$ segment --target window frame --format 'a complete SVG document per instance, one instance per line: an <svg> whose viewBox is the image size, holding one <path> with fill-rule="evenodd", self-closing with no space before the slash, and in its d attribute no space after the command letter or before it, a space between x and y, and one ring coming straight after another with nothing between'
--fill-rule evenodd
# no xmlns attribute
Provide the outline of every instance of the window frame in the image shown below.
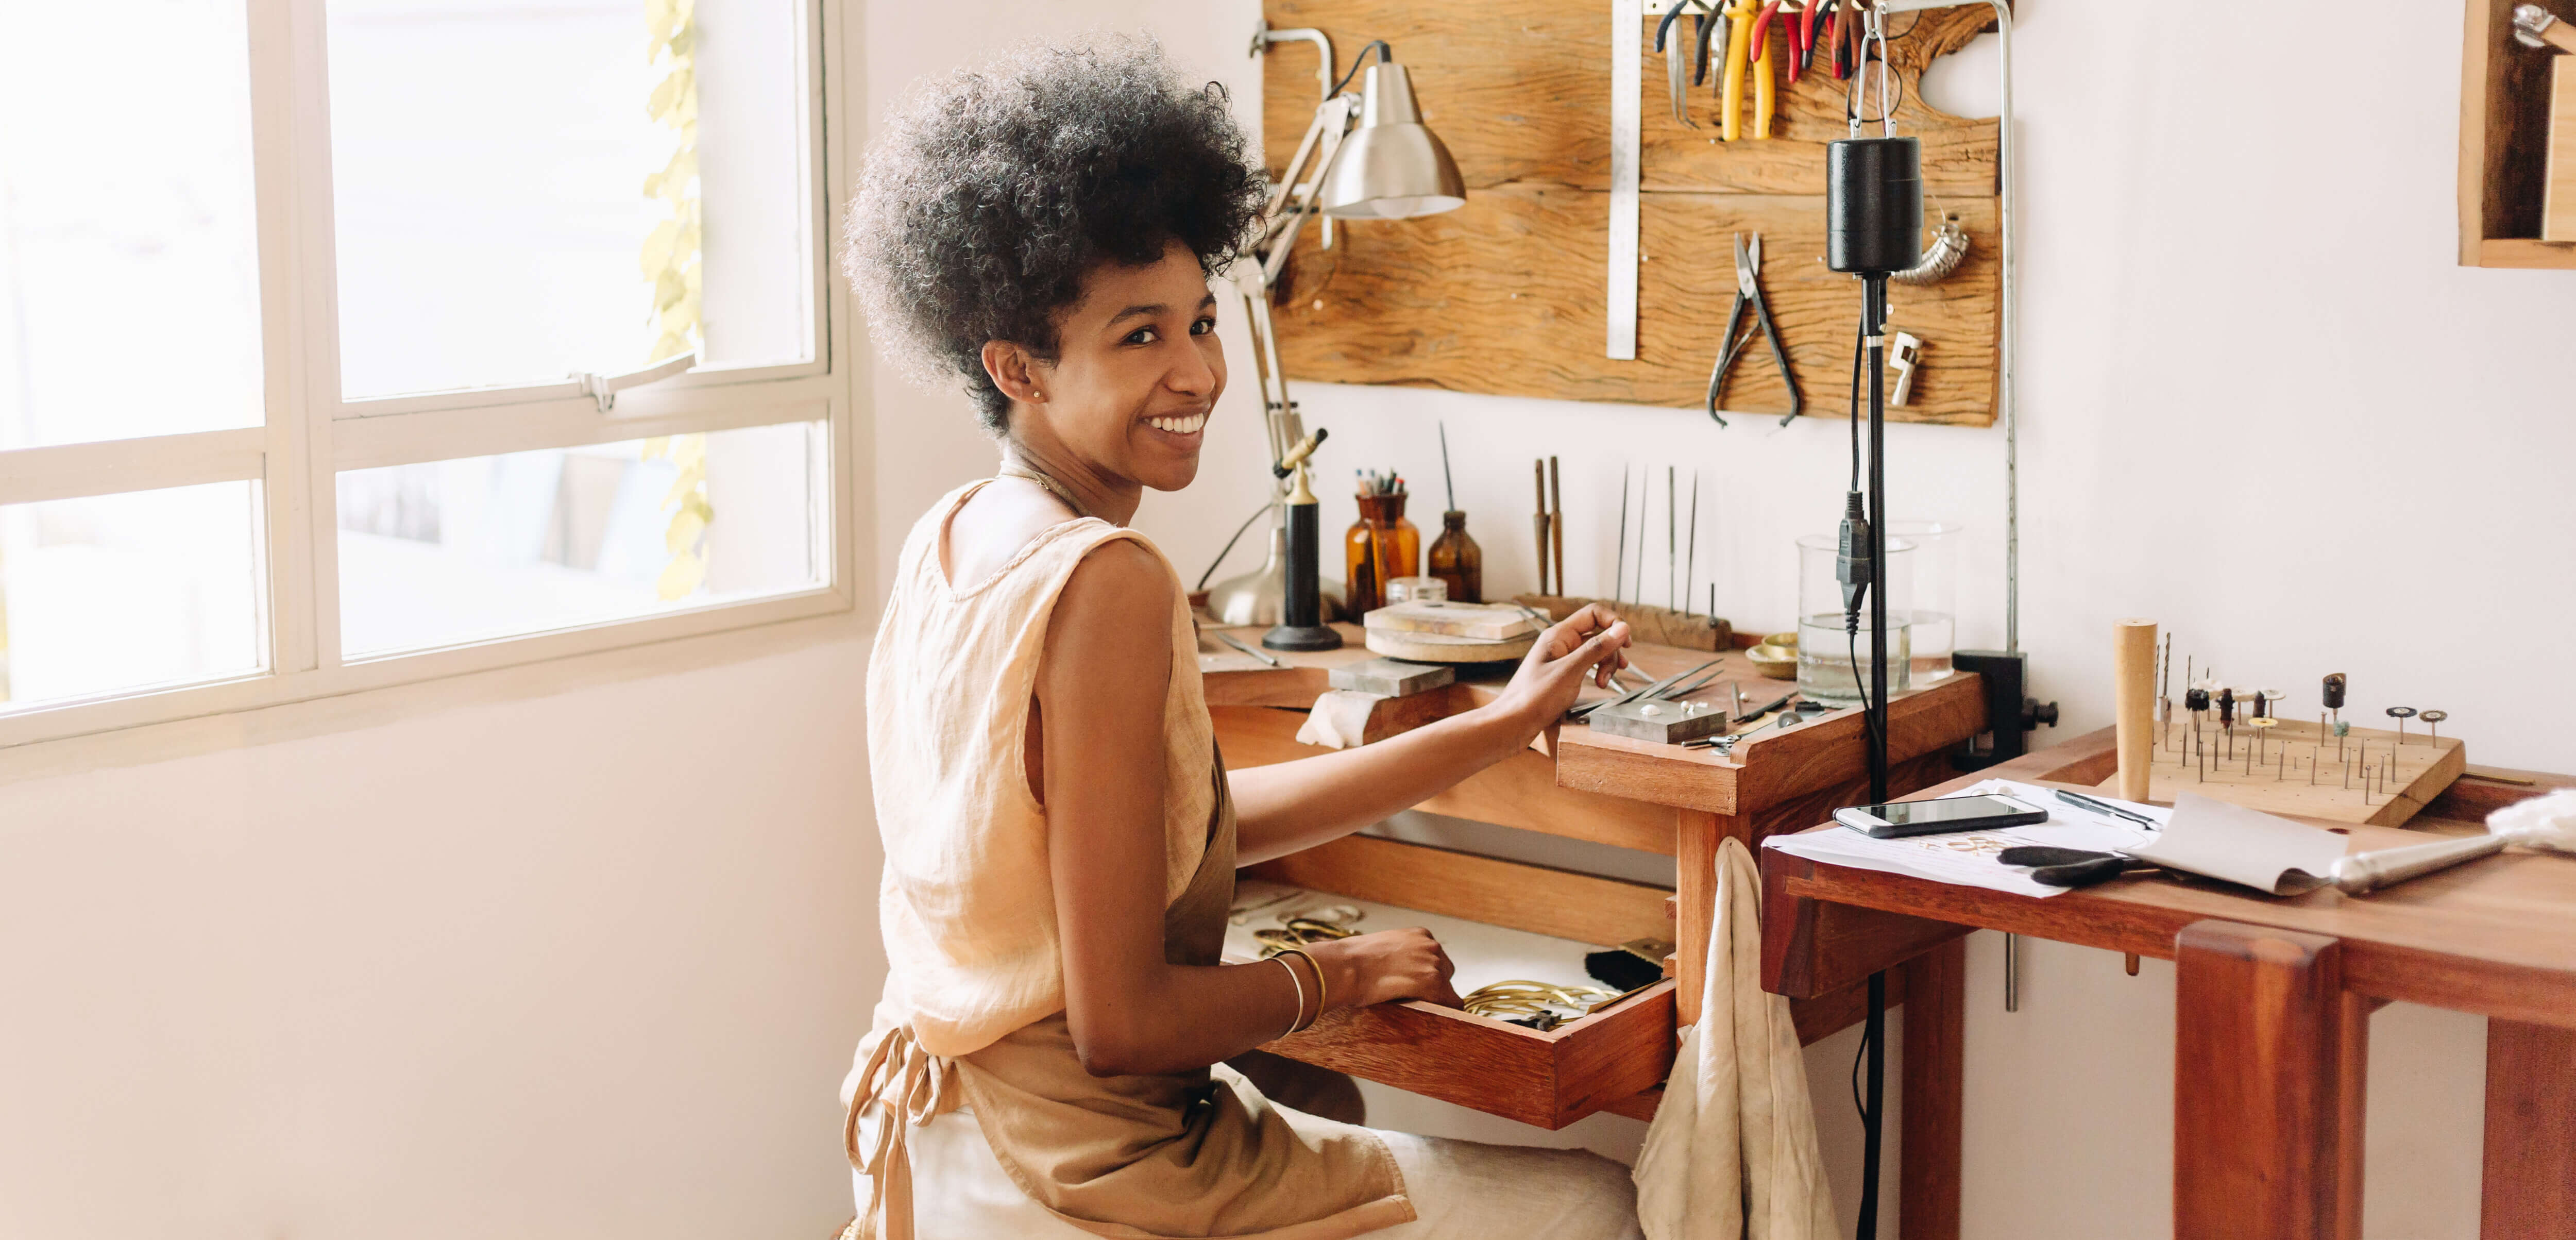
<svg viewBox="0 0 2576 1240"><path fill-rule="evenodd" d="M259 484L256 564L264 576L259 634L267 669L238 676L127 689L0 712L0 752L29 744L352 693L853 610L857 604L855 401L863 369L854 364L850 304L830 268L848 170L832 139L850 125L856 100L838 3L801 0L804 112L813 358L801 362L699 370L621 392L606 412L573 381L346 400L340 382L325 0L240 0L246 11L263 378L261 426L0 451L0 506L242 480ZM821 521L823 584L805 590L348 661L339 646L337 474L348 470L790 423L821 423L830 510Z"/></svg>

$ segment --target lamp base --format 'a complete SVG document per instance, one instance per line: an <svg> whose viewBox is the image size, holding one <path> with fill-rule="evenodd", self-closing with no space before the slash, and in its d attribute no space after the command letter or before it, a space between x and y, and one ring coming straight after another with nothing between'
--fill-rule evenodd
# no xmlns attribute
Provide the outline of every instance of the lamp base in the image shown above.
<svg viewBox="0 0 2576 1240"><path fill-rule="evenodd" d="M1271 629L1263 636L1261 644L1270 649L1288 651L1321 651L1341 648L1345 643L1341 634L1327 625L1293 626L1282 624Z"/></svg>

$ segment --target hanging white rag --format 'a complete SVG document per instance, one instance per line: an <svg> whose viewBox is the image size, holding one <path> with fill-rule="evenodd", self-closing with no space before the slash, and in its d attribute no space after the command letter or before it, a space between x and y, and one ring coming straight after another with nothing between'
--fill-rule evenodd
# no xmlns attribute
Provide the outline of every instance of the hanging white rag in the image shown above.
<svg viewBox="0 0 2576 1240"><path fill-rule="evenodd" d="M1676 1062L1635 1168L1640 1220L1648 1240L1833 1240L1837 1229L1831 1191L1820 1162L1813 1108L1788 999L1761 990L1758 871L1745 845L1731 837L1722 841L1715 860L1716 893L1698 1021L1683 1032Z"/></svg>

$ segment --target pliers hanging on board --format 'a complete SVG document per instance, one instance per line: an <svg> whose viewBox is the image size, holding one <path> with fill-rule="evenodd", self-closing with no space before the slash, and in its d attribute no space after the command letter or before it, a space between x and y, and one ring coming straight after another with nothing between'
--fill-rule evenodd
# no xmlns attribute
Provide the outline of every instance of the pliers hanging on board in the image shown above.
<svg viewBox="0 0 2576 1240"><path fill-rule="evenodd" d="M1759 284L1762 239L1758 233L1752 235L1749 250L1745 234L1734 234L1734 251L1737 291L1707 391L1706 412L1723 428L1729 423L1717 412L1731 367L1750 345L1755 331L1742 330L1747 305L1753 310L1756 330L1766 338L1792 406L1780 424L1785 427L1803 413L1803 397Z"/></svg>
<svg viewBox="0 0 2576 1240"><path fill-rule="evenodd" d="M1772 119L1776 111L1776 76L1768 37L1774 18L1783 10L1782 0L1767 0L1756 12L1750 38L1749 57L1753 74L1755 114L1752 136L1757 139L1769 139ZM1796 26L1792 23L1786 27L1786 38L1792 45L1791 52L1783 56L1790 61L1792 80L1795 75L1794 43Z"/></svg>
<svg viewBox="0 0 2576 1240"><path fill-rule="evenodd" d="M1683 54L1678 40L1669 39L1673 24L1686 10L1699 9L1694 15L1695 34L1692 67L1687 77L1687 85L1698 85L1706 76L1709 31L1713 18L1705 0L1676 0L1659 21L1653 49L1667 58L1668 99L1672 117L1689 127L1697 127L1688 115Z"/></svg>

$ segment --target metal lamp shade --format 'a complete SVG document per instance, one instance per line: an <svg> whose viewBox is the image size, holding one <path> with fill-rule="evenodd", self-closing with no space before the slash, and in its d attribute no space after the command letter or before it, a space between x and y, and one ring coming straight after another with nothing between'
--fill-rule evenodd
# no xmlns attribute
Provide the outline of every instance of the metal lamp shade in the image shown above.
<svg viewBox="0 0 2576 1240"><path fill-rule="evenodd" d="M1319 196L1323 211L1334 217L1400 219L1445 212L1464 205L1466 191L1458 167L1444 144L1423 123L1405 66L1387 61L1366 68L1359 127L1343 142Z"/></svg>

